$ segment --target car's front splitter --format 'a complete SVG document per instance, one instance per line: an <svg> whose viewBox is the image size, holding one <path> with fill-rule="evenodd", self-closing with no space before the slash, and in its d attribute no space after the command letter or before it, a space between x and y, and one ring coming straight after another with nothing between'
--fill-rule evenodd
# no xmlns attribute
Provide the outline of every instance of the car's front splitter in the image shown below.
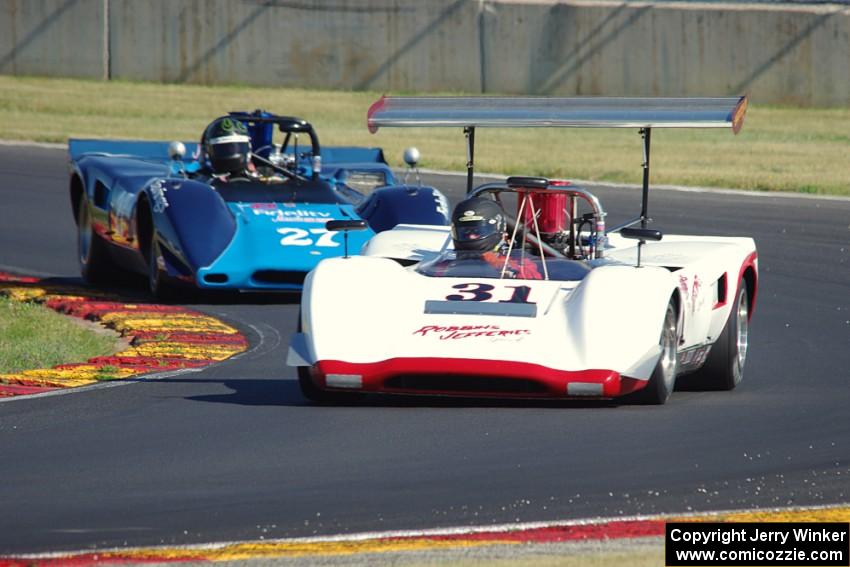
<svg viewBox="0 0 850 567"><path fill-rule="evenodd" d="M478 359L410 357L389 359L370 363L355 363L333 360L321 360L311 367L311 375L315 385L326 390L413 394L522 398L615 398L638 390L646 386L646 381L623 376L616 371L604 369L561 370L526 362Z"/></svg>

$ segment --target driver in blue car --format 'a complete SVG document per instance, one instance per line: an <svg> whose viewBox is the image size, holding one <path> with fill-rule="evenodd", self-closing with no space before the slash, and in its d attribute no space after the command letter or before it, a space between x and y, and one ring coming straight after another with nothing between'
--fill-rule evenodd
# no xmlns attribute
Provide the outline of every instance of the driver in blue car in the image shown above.
<svg viewBox="0 0 850 567"><path fill-rule="evenodd" d="M247 127L240 121L227 116L216 119L207 126L201 138L201 160L202 168L199 173L207 175L214 181L227 183L238 179L247 180L260 179L251 160L251 147Z"/></svg>
<svg viewBox="0 0 850 567"><path fill-rule="evenodd" d="M481 197L473 197L460 202L454 209L451 219L451 232L456 254L456 262L473 259L479 259L498 271L500 276L521 279L543 279L535 262L523 254L518 257L514 254L508 255L509 249L507 242L507 223L505 214L500 205L493 200Z"/></svg>

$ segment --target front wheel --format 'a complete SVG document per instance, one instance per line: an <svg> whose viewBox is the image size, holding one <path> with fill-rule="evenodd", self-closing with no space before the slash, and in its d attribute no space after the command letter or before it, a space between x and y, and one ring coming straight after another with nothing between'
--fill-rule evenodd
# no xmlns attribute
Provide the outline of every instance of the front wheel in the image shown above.
<svg viewBox="0 0 850 567"><path fill-rule="evenodd" d="M349 392L329 391L319 388L314 382L311 375L310 367L298 366L297 373L299 385L302 395L308 400L317 404L327 404L351 402L357 400L360 394ZM302 314L300 309L297 320L297 333L302 332Z"/></svg>
<svg viewBox="0 0 850 567"><path fill-rule="evenodd" d="M318 405L339 404L348 405L356 403L362 399L363 393L340 391L330 391L319 388L312 380L309 367L298 367L297 370L299 384L302 395L308 400Z"/></svg>
<svg viewBox="0 0 850 567"><path fill-rule="evenodd" d="M633 399L636 403L655 405L660 405L666 402L674 390L678 366L677 359L678 329L678 312L675 302L671 298L666 310L659 342L661 349L661 355L647 384L643 389L635 393Z"/></svg>
<svg viewBox="0 0 850 567"><path fill-rule="evenodd" d="M317 403L327 403L333 401L333 397L332 393L323 390L316 386L311 377L309 367L298 367L297 370L299 385L303 396L310 401Z"/></svg>
<svg viewBox="0 0 850 567"><path fill-rule="evenodd" d="M147 255L148 263L148 285L150 293L158 300L163 301L173 301L179 298L176 289L167 281L162 268L164 262L158 241L156 231L154 231L151 237Z"/></svg>
<svg viewBox="0 0 850 567"><path fill-rule="evenodd" d="M704 365L693 376L691 381L697 388L712 390L732 390L743 380L743 371L748 349L749 325L749 302L747 289L743 279L739 284L739 289L732 309L721 334L711 349Z"/></svg>

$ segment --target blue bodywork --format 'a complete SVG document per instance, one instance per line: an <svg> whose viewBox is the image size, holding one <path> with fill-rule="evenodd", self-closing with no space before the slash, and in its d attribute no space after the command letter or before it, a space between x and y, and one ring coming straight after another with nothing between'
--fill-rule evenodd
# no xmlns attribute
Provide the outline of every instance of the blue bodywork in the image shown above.
<svg viewBox="0 0 850 567"><path fill-rule="evenodd" d="M348 253L356 254L370 237L399 223L448 225L446 197L432 187L397 185L381 149L352 147L319 148L318 139L306 121L259 113L230 113L246 122L252 139L252 150L264 159L281 158L272 144L273 127L294 128L299 134L309 129L312 143L293 152L286 166L298 175L275 175L223 183L195 173L203 169L198 143L184 142L186 152L182 159L170 159L168 142L70 139L71 201L80 232L80 244L82 274L91 273L89 248L98 248L98 269L117 267L160 278L172 284L180 282L202 288L248 290L301 290L305 275L323 258L339 256L345 253L344 234L325 229L328 220L365 220L368 229L348 232Z"/></svg>

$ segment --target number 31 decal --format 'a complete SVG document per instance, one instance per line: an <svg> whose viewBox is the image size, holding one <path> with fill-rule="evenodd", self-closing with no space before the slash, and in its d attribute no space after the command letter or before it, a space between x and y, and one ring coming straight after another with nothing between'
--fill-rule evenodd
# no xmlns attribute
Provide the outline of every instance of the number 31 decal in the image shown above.
<svg viewBox="0 0 850 567"><path fill-rule="evenodd" d="M465 283L452 286L452 288L458 290L460 294L452 294L445 297L446 301L487 301L493 299L493 294L491 292L496 288L492 285L479 283ZM503 299L498 301L504 303L535 303L528 300L531 289L529 286L505 286L509 289L514 289L509 299Z"/></svg>
<svg viewBox="0 0 850 567"><path fill-rule="evenodd" d="M277 233L284 235L280 240L281 246L309 246L313 245L321 247L336 247L341 245L334 240L335 232L331 232L323 228L314 228L309 230L297 228L286 227L277 229Z"/></svg>

